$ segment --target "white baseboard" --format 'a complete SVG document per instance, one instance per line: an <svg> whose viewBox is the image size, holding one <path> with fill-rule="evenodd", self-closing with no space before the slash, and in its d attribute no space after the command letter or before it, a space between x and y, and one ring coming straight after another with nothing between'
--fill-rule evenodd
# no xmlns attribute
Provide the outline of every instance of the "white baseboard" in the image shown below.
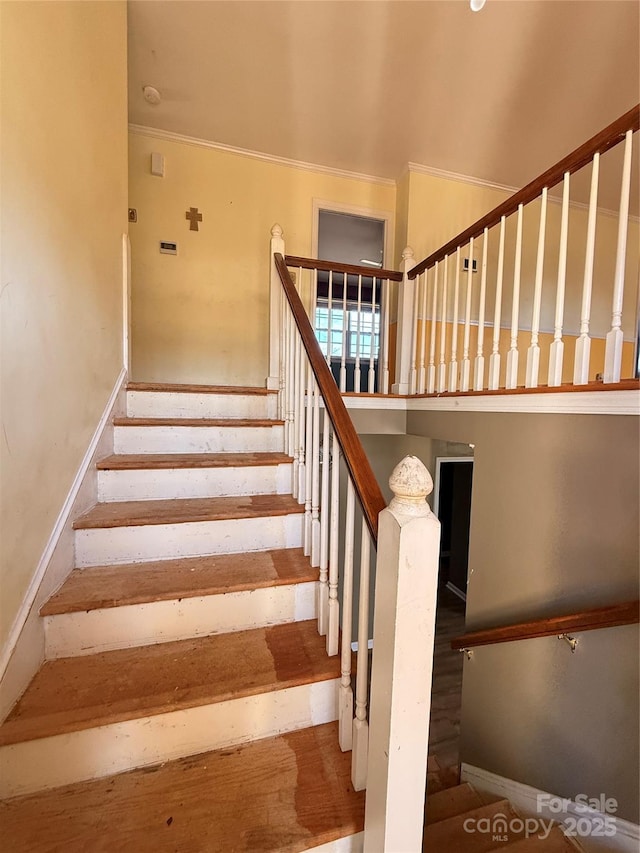
<svg viewBox="0 0 640 853"><path fill-rule="evenodd" d="M38 615L41 605L61 584L74 566L74 539L72 527L73 519L97 501L96 459L113 452L113 429L107 429L115 415L125 414L126 370L122 368L48 540L8 636L6 644L0 656L0 721L4 719L26 688L45 657L45 643L44 622Z"/></svg>
<svg viewBox="0 0 640 853"><path fill-rule="evenodd" d="M364 832L360 832L352 835L343 837L316 847L310 848L303 853L362 853L364 846Z"/></svg>
<svg viewBox="0 0 640 853"><path fill-rule="evenodd" d="M461 782L468 782L478 789L509 800L523 816L539 817L545 820L551 819L573 830L578 821L579 834L575 835L575 839L586 853L602 853L606 851L615 851L621 853L638 853L640 840L640 826L617 817L615 813L607 814L594 810L586 809L584 805L564 799L562 811L553 810L545 804L550 800L558 803L562 798L471 765L463 763L461 767ZM615 835L608 837L596 834L602 831L605 818L615 818Z"/></svg>

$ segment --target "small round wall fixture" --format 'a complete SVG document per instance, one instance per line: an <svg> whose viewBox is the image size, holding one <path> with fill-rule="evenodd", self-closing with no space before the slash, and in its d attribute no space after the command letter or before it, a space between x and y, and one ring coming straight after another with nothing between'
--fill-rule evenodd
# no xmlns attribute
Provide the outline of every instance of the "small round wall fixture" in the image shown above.
<svg viewBox="0 0 640 853"><path fill-rule="evenodd" d="M143 86L143 95L146 101L150 104L155 106L161 103L161 96L159 91L154 87L149 85Z"/></svg>
<svg viewBox="0 0 640 853"><path fill-rule="evenodd" d="M470 0L470 7L472 11L476 12L480 11L484 7L486 0Z"/></svg>

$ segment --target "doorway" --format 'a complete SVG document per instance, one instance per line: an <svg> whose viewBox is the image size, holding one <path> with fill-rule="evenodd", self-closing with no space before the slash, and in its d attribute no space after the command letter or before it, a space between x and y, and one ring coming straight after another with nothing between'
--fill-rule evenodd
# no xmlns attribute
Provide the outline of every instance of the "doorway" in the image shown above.
<svg viewBox="0 0 640 853"><path fill-rule="evenodd" d="M466 597L468 570L470 520L473 474L473 457L436 457L434 493L434 512L441 522L441 545L439 569L439 587L444 587L464 601Z"/></svg>
<svg viewBox="0 0 640 853"><path fill-rule="evenodd" d="M339 384L342 367L345 378L344 391L378 390L378 356L380 341L380 314L381 302L380 281L374 278L376 270L383 268L387 235L387 219L348 211L319 207L315 210L317 253L318 259L359 266L371 271L371 276L336 273L332 275L325 271L319 271L316 278L315 311L314 325L321 349L328 360L335 380ZM360 388L355 388L356 364L360 367Z"/></svg>

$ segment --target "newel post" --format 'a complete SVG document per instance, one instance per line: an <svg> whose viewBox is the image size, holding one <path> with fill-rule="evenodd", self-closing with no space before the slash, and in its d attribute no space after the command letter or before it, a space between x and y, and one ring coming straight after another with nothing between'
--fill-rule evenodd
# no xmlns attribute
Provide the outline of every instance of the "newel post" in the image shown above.
<svg viewBox="0 0 640 853"><path fill-rule="evenodd" d="M408 278L408 273L415 265L414 252L410 247L406 247L402 254L401 270L403 278L398 287L398 303L396 346L395 381L392 385L392 394L408 394L412 356L413 330L414 320L413 313L414 291L417 282Z"/></svg>
<svg viewBox="0 0 640 853"><path fill-rule="evenodd" d="M269 343L269 372L266 382L267 389L274 390L280 390L280 365L281 311L282 287L279 275L274 262L274 253L285 255L285 246L283 236L283 231L280 225L276 223L271 230L270 253L270 307L269 312L270 320Z"/></svg>
<svg viewBox="0 0 640 853"><path fill-rule="evenodd" d="M440 524L424 500L434 487L429 472L417 457L408 456L396 466L389 481L394 497L388 507L380 513L379 524L376 575L368 766L364 848L365 853L396 853L422 850L437 586L440 537Z"/></svg>

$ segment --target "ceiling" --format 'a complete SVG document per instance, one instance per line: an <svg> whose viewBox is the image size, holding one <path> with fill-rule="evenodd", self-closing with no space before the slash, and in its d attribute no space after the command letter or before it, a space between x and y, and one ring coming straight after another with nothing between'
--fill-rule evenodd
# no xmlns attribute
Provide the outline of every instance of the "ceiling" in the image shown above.
<svg viewBox="0 0 640 853"><path fill-rule="evenodd" d="M521 186L640 101L640 5L634 0L490 0L481 12L472 13L466 0L337 0L132 0L129 4L129 98L131 122L261 152L387 178L398 178L409 161L510 186ZM160 90L163 102L155 108L144 101L141 88L149 83ZM605 186L600 200L604 207L617 208L615 191Z"/></svg>

